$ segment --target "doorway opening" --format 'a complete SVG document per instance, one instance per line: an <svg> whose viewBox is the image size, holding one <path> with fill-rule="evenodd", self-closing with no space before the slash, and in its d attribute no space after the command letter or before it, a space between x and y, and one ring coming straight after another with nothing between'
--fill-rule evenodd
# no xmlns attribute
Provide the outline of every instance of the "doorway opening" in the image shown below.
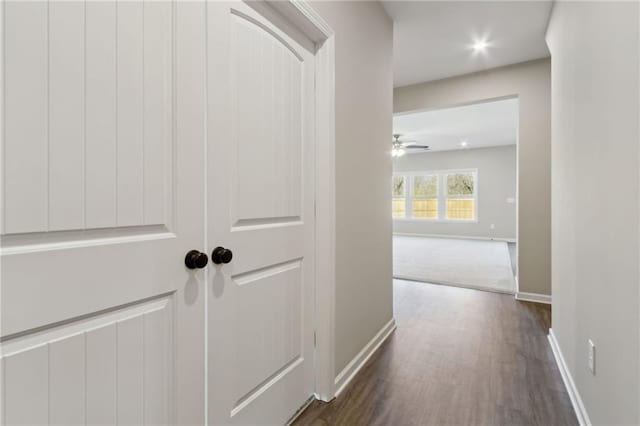
<svg viewBox="0 0 640 426"><path fill-rule="evenodd" d="M518 176L518 97L483 100L474 103L398 114L394 116L392 203L393 229L393 274L395 278L512 294L517 292Z"/></svg>

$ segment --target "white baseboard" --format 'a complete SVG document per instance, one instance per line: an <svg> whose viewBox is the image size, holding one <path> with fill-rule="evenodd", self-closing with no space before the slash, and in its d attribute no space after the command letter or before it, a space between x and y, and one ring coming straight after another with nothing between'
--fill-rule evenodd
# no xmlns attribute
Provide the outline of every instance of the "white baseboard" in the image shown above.
<svg viewBox="0 0 640 426"><path fill-rule="evenodd" d="M551 327L549 330L548 338L558 367L575 412L578 421L581 426L591 426L590 420L574 381L567 366L556 338Z"/></svg>
<svg viewBox="0 0 640 426"><path fill-rule="evenodd" d="M402 236L420 237L437 238L463 239L479 240L494 241L498 241L511 243L515 243L517 239L512 238L481 236L464 236L458 235L436 234L428 234L408 233L394 232L393 235Z"/></svg>
<svg viewBox="0 0 640 426"><path fill-rule="evenodd" d="M552 297L549 295L534 293L520 292L518 291L515 296L516 300L523 301L531 302L547 304L552 304Z"/></svg>
<svg viewBox="0 0 640 426"><path fill-rule="evenodd" d="M336 376L335 381L336 397L342 392L364 365L396 328L395 319L392 318L365 346L341 372Z"/></svg>

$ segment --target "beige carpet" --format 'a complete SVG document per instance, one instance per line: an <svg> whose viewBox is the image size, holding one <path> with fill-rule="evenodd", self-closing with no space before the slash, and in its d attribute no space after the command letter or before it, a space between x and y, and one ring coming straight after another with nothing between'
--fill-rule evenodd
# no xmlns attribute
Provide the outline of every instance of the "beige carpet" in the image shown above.
<svg viewBox="0 0 640 426"><path fill-rule="evenodd" d="M514 293L515 285L507 242L445 238L436 238L405 236L393 236L393 274L395 278L481 289L506 293Z"/></svg>

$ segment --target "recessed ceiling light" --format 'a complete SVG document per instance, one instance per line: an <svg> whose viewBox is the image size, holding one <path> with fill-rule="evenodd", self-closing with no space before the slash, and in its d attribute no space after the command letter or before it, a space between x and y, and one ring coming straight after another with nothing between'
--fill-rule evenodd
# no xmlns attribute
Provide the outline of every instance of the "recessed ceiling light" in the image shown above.
<svg viewBox="0 0 640 426"><path fill-rule="evenodd" d="M468 142L465 140L463 141L462 141L460 145L463 147L463 148L468 146Z"/></svg>
<svg viewBox="0 0 640 426"><path fill-rule="evenodd" d="M488 46L488 42L484 39L478 39L480 40L476 40L472 46L473 50L476 52L484 52Z"/></svg>

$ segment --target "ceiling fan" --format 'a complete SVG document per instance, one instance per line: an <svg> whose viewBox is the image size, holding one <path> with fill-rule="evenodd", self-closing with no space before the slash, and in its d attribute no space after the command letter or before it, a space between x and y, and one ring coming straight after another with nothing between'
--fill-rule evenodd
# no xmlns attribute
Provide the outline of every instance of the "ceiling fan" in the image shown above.
<svg viewBox="0 0 640 426"><path fill-rule="evenodd" d="M391 153L393 157L401 157L406 153L406 149L416 149L429 150L429 146L425 145L418 145L413 141L400 141L399 138L403 135L399 134L393 134L392 149Z"/></svg>

